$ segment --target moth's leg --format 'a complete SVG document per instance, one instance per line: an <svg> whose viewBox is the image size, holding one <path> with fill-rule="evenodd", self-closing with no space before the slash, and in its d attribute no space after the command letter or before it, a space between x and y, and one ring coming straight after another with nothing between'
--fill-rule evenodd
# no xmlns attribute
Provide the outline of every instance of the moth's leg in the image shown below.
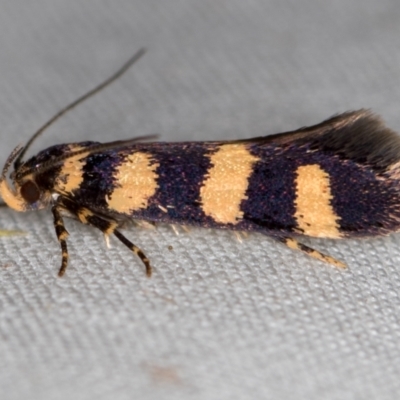
<svg viewBox="0 0 400 400"><path fill-rule="evenodd" d="M330 256L324 254L318 251L299 242L296 239L287 237L280 237L276 238L276 239L283 243L291 249L299 250L316 259L330 264L340 268L347 268L347 265L340 261Z"/></svg>
<svg viewBox="0 0 400 400"><path fill-rule="evenodd" d="M114 221L110 221L93 214L93 213L86 209L81 209L77 211L77 215L80 221L86 224L89 224L97 228L103 232L107 236L113 234L126 246L140 258L145 266L146 270L146 276L151 277L152 272L152 268L148 259L141 249L131 242L120 232L116 228L118 227L118 223Z"/></svg>
<svg viewBox="0 0 400 400"><path fill-rule="evenodd" d="M62 261L58 276L62 277L64 274L68 265L68 260L69 256L68 251L66 240L69 234L65 228L63 219L61 213L62 208L58 205L52 206L52 211L54 219L54 225L57 237L61 247L62 253Z"/></svg>
<svg viewBox="0 0 400 400"><path fill-rule="evenodd" d="M26 232L22 231L12 230L0 230L0 236L21 236L26 235Z"/></svg>
<svg viewBox="0 0 400 400"><path fill-rule="evenodd" d="M149 260L146 256L141 249L131 242L119 231L115 229L113 233L120 241L139 257L142 261L145 266L146 269L146 273L147 277L151 277L152 273L152 268Z"/></svg>

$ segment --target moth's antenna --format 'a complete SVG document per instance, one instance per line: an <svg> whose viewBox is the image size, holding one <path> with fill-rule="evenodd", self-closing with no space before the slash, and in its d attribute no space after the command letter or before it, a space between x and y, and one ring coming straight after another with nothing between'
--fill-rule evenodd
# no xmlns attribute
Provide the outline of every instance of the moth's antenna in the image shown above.
<svg viewBox="0 0 400 400"><path fill-rule="evenodd" d="M36 132L33 135L23 148L14 162L14 169L17 170L22 163L22 159L26 152L35 140L50 126L63 115L103 89L123 75L129 68L145 54L146 50L145 48L142 48L137 52L114 74L99 85L74 101L64 108L57 113Z"/></svg>
<svg viewBox="0 0 400 400"><path fill-rule="evenodd" d="M159 137L155 134L153 135L140 136L135 138L126 140L122 140L106 143L98 143L94 145L83 148L79 150L70 152L52 159L43 163L38 167L34 167L27 169L25 169L23 173L18 175L19 180L25 176L30 174L34 171L38 174L54 166L61 162L84 153L88 154L92 154L120 148L130 146L138 142L156 139ZM18 151L21 151L21 147L15 149L9 158L12 162L13 156L15 158ZM5 168L5 172L2 174L5 176L7 169L7 162ZM11 162L8 162L8 168L11 163Z"/></svg>

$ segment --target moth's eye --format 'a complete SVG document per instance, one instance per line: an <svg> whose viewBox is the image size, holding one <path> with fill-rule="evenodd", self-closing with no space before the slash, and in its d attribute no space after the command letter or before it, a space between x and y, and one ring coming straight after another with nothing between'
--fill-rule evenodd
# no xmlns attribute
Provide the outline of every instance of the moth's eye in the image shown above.
<svg viewBox="0 0 400 400"><path fill-rule="evenodd" d="M35 203L40 197L40 191L37 185L32 181L27 181L21 186L20 193L24 200L31 204Z"/></svg>

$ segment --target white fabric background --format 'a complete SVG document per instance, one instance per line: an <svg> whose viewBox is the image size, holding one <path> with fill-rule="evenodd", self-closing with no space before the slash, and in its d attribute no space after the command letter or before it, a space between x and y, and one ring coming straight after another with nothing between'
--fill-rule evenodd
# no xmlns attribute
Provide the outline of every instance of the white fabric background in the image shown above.
<svg viewBox="0 0 400 400"><path fill-rule="evenodd" d="M350 270L343 272L296 253L260 235L252 235L241 242L230 232L193 230L176 236L169 226L151 230L131 228L125 234L146 251L155 268L153 279L146 279L141 263L114 239L112 250L107 250L101 233L69 220L71 264L64 278L56 278L61 256L49 212L21 214L1 208L1 228L27 230L26 237L0 238L0 399L308 399L396 399L400 390L400 263L400 235L362 241L310 241L306 242L348 263ZM163 140L235 139L274 133L316 123L338 112L366 107L380 113L391 127L400 130L400 3L396 0L333 1L303 0L171 0L167 1L97 0L68 0L0 1L0 77L1 165L12 150L58 110L109 75L143 45L150 51L123 79L58 123L35 145L35 151L56 143L86 140L106 141L159 132Z"/></svg>

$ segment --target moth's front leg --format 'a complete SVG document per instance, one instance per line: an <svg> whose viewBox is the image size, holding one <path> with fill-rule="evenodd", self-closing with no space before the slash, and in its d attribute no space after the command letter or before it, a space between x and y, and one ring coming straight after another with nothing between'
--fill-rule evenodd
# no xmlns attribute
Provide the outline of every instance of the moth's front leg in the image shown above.
<svg viewBox="0 0 400 400"><path fill-rule="evenodd" d="M81 223L93 226L102 231L107 236L113 234L126 246L141 259L145 266L147 276L150 277L152 272L152 268L148 259L141 249L131 242L120 232L117 229L119 225L117 221L107 219L95 214L90 210L84 207L82 207L67 198L61 196L57 199L57 203L52 207L52 211L54 218L54 223L56 234L62 250L62 264L58 276L63 276L67 267L69 258L66 240L69 234L65 228L62 216L62 212L65 211L75 216Z"/></svg>
<svg viewBox="0 0 400 400"><path fill-rule="evenodd" d="M58 203L52 207L52 211L54 219L54 225L57 237L61 247L62 253L62 261L58 276L62 277L64 274L68 265L68 261L69 257L67 245L66 240L69 234L65 228L63 219L61 213L63 209Z"/></svg>

